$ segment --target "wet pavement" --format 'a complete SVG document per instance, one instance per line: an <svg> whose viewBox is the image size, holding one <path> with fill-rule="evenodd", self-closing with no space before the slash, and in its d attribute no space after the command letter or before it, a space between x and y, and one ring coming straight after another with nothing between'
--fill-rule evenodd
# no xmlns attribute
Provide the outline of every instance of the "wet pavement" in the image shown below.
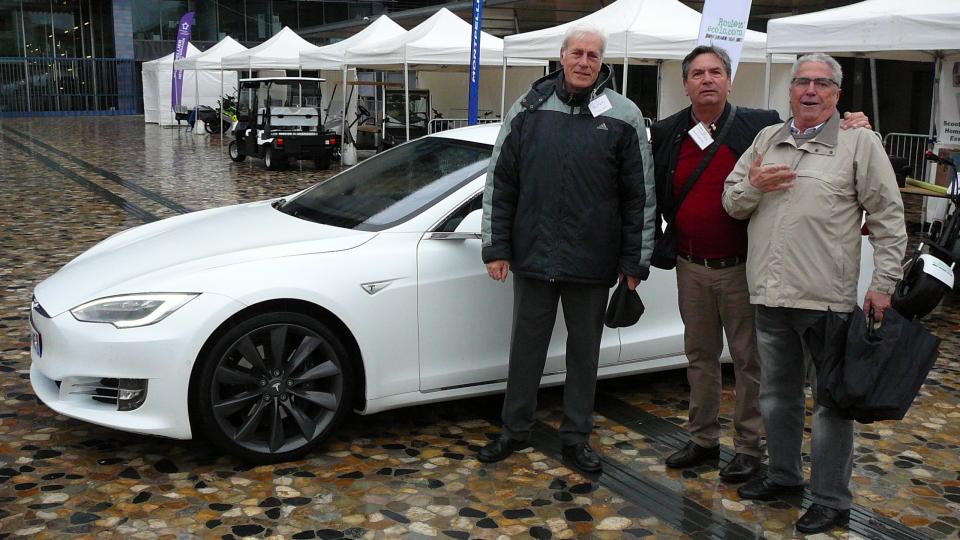
<svg viewBox="0 0 960 540"><path fill-rule="evenodd" d="M475 460L474 452L498 432L499 395L348 418L335 437L305 460L257 467L218 453L203 441L179 441L123 433L57 415L36 400L29 385L28 309L33 286L101 239L126 228L189 211L293 193L329 175L310 164L282 171L267 171L259 159L233 164L221 151L219 138L143 124L142 117L0 119L0 330L0 537L238 538L243 537L310 538L793 538L793 525L809 495L763 503L738 500L735 486L720 481L714 464L680 471L665 469L663 459L686 441L683 430L687 403L685 373L678 370L601 382L597 395L597 424L592 443L604 455L604 474L588 478L564 466L559 454L560 389L543 390L534 447L493 466ZM837 530L821 538L955 538L960 528L960 301L955 294L926 322L943 340L941 356L905 420L856 426L855 505L849 530ZM733 401L732 376L727 373L721 422L731 425ZM727 430L721 464L732 456L732 441Z"/></svg>

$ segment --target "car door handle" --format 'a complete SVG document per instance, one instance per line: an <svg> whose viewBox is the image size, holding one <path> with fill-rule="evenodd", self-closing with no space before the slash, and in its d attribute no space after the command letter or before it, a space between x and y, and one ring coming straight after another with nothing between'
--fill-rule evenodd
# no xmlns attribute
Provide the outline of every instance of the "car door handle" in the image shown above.
<svg viewBox="0 0 960 540"><path fill-rule="evenodd" d="M424 239L433 240L462 240L481 239L481 233L467 232L431 232L426 235Z"/></svg>

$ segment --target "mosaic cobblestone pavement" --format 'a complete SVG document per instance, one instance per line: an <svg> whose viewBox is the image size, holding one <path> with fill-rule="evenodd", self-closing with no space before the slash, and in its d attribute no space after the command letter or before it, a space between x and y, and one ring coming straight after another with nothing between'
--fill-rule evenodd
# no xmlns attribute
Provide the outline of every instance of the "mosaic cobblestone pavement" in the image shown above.
<svg viewBox="0 0 960 540"><path fill-rule="evenodd" d="M293 193L328 175L308 165L270 172L257 159L234 165L222 154L218 139L142 124L142 117L0 120L0 350L0 538L230 538L253 537L296 538L791 538L801 499L761 503L738 500L734 487L720 482L712 464L681 471L665 470L662 459L682 443L687 391L683 370L601 382L593 444L605 457L605 474L587 478L563 466L551 436L559 422L560 391L543 390L538 444L497 465L485 466L474 458L475 451L497 432L498 396L349 418L336 437L306 460L256 468L217 453L202 441L177 441L122 433L59 416L38 402L30 389L27 314L33 286L94 243L122 229L181 212ZM960 530L960 302L954 294L927 323L944 340L940 358L906 420L856 426L855 501L859 514L880 522L892 538L954 538ZM726 381L722 423L730 425L733 407L732 381ZM874 533L835 531L820 538L862 538Z"/></svg>

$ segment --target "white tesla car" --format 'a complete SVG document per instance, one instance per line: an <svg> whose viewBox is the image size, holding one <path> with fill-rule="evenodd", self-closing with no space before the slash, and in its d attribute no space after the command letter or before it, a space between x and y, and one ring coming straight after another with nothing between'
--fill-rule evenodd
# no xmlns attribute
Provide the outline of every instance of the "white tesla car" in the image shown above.
<svg viewBox="0 0 960 540"><path fill-rule="evenodd" d="M228 451L254 462L287 461L305 454L329 436L350 408L365 414L406 406L503 391L512 311L512 286L489 279L481 260L479 234L484 176L499 125L486 125L440 133L399 146L289 198L200 211L148 224L117 234L84 253L37 286L31 311L33 388L42 401L60 414L121 430L185 439L201 433ZM648 309L638 325L604 332L600 362L601 378L685 365L674 273L655 270L639 290ZM557 320L542 383L550 386L564 381L564 321Z"/></svg>

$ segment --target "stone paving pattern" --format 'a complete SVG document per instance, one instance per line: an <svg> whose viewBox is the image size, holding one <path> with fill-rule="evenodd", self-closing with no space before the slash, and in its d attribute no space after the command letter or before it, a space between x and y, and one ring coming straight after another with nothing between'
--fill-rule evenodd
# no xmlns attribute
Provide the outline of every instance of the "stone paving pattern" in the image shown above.
<svg viewBox="0 0 960 540"><path fill-rule="evenodd" d="M64 264L105 237L143 222L104 199L97 186L120 196L160 219L177 212L116 182L119 177L193 210L293 193L329 175L308 164L282 171L268 172L258 159L235 165L221 153L219 139L143 124L142 117L0 119L0 305L0 539L30 536L37 538L399 538L698 538L706 531L680 530L630 503L624 496L574 472L553 458L532 449L488 467L474 459L475 451L497 432L499 395L347 419L335 438L306 460L271 466L251 466L217 453L203 441L178 441L123 433L59 416L37 401L29 385L28 309L33 286ZM954 538L960 530L960 349L960 301L955 294L926 322L944 340L937 365L905 420L856 426L855 503L933 538ZM683 471L665 469L662 461L673 449L598 414L593 444L603 455L764 538L791 538L798 510L782 502L758 503L738 500L735 487L718 481L717 468L707 465ZM681 426L685 421L688 391L683 370L601 382L599 391ZM542 390L540 418L550 426L559 424L560 390ZM734 394L730 379L725 389L721 421L730 426ZM856 538L855 534L837 531L819 537ZM721 443L732 447L729 429Z"/></svg>

